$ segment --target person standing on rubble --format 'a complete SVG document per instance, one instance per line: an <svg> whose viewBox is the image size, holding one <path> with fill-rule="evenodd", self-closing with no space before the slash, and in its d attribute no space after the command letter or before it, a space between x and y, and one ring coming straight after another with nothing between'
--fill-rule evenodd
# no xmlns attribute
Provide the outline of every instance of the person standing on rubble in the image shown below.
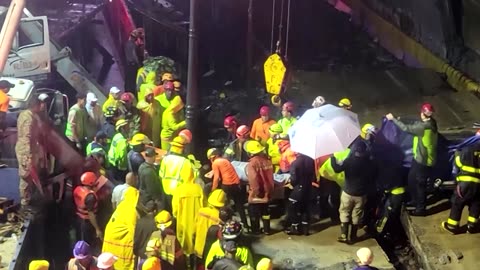
<svg viewBox="0 0 480 270"><path fill-rule="evenodd" d="M129 38L125 44L124 48L125 58L127 64L125 70L125 90L129 91L133 93L137 90L136 83L136 77L137 71L142 65L146 54L144 40L145 36L143 28L138 28L133 30L130 34Z"/></svg>
<svg viewBox="0 0 480 270"><path fill-rule="evenodd" d="M65 135L70 141L73 146L81 153L83 153L86 146L87 132L87 128L88 114L85 108L86 100L86 95L82 93L78 93L76 97L77 103L70 108L68 116L68 121L66 126Z"/></svg>
<svg viewBox="0 0 480 270"><path fill-rule="evenodd" d="M396 118L390 113L386 115L387 119L392 121L402 130L413 135L413 156L414 158L412 162L408 177L409 184L408 186L410 195L412 200L410 204L415 206L415 210L410 214L417 216L426 216L426 209L427 181L431 174L432 169L436 162L437 158L437 152L438 130L436 121L433 117L434 111L434 107L428 103L424 103L421 108L420 115L421 121L418 121L412 124L406 124Z"/></svg>
<svg viewBox="0 0 480 270"><path fill-rule="evenodd" d="M21 112L17 120L17 142L15 146L15 151L19 166L19 176L20 180L19 184L19 188L21 200L21 206L22 210L29 210L32 193L35 185L41 194L43 194L43 190L39 176L39 167L40 167L38 155L41 152L38 140L40 139L39 136L38 124L35 119L35 115L44 110L45 103L37 98L33 98L30 102L28 109Z"/></svg>

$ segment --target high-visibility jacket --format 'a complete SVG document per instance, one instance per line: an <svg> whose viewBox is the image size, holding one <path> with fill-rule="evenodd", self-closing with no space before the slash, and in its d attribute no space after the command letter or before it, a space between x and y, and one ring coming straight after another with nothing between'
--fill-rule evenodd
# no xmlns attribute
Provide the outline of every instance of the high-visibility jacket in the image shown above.
<svg viewBox="0 0 480 270"><path fill-rule="evenodd" d="M138 101L143 101L146 93L147 89L151 89L152 90L156 87L155 83L156 73L154 72L149 72L146 77L144 81L140 86L137 96Z"/></svg>
<svg viewBox="0 0 480 270"><path fill-rule="evenodd" d="M104 103L102 107L103 114L104 113L106 113L108 108L110 107L114 107L118 109L121 107L123 107L123 105L120 100L116 100L110 93L107 99Z"/></svg>
<svg viewBox="0 0 480 270"><path fill-rule="evenodd" d="M90 155L94 149L98 148L102 148L105 152L105 147L97 142L95 141L93 141L89 143L86 148L86 156L90 156Z"/></svg>
<svg viewBox="0 0 480 270"><path fill-rule="evenodd" d="M336 173L333 169L331 165L331 158L329 157L323 164L320 168L319 171L319 175L324 178L328 180L337 182L340 186L343 189L345 181L345 174L344 172ZM333 154L338 162L340 162L346 159L350 153L350 149L347 148L346 150L339 152L337 152Z"/></svg>
<svg viewBox="0 0 480 270"><path fill-rule="evenodd" d="M455 165L460 169L455 179L459 182L470 182L480 184L480 159L479 154L480 156L480 144L475 144L475 145L464 148L458 153L456 154L455 159Z"/></svg>
<svg viewBox="0 0 480 270"><path fill-rule="evenodd" d="M437 148L438 134L436 121L432 117L428 120L424 121L418 121L413 124L405 124L399 120L393 118L393 122L402 130L413 135L414 135L413 142L413 152L414 160L419 164L431 167L435 165L437 157Z"/></svg>
<svg viewBox="0 0 480 270"><path fill-rule="evenodd" d="M169 195L173 195L173 193L177 187L179 185L188 179L194 178L194 170L192 162L183 156L172 153L170 153L162 159L159 174L165 194Z"/></svg>
<svg viewBox="0 0 480 270"><path fill-rule="evenodd" d="M162 269L183 269L186 267L184 253L180 244L173 230L167 227L163 232L160 230L154 231L149 239L158 239L160 246L159 251L158 249L159 256L162 261Z"/></svg>
<svg viewBox="0 0 480 270"><path fill-rule="evenodd" d="M89 219L88 211L85 204L85 200L87 196L91 194L95 196L96 202L93 211L95 213L97 212L98 204L98 200L96 195L94 191L84 186L78 186L74 189L74 193L73 195L76 208L76 212L77 216L83 219Z"/></svg>
<svg viewBox="0 0 480 270"><path fill-rule="evenodd" d="M195 235L195 244L194 249L195 253L199 258L203 257L208 229L213 225L220 224L221 221L219 217L219 210L214 207L210 206L208 207L201 208L198 212L196 219L195 226L196 230ZM210 247L205 247L208 248Z"/></svg>
<svg viewBox="0 0 480 270"><path fill-rule="evenodd" d="M143 133L154 142L155 147L160 147L160 135L162 127L162 115L163 111L161 106L157 100L154 100L150 103L146 103L148 102L142 100L138 103L137 108L142 111L141 116L140 124L141 122L140 131Z"/></svg>
<svg viewBox="0 0 480 270"><path fill-rule="evenodd" d="M279 124L281 125L283 132L282 134L288 134L288 131L290 128L297 120L296 118L292 116L293 117L284 117L279 120L278 123Z"/></svg>
<svg viewBox="0 0 480 270"><path fill-rule="evenodd" d="M279 139L275 140L271 139L270 137L267 141L268 156L269 156L274 166L274 172L278 172L280 168L280 162L282 154L280 150L279 144L280 144L286 140Z"/></svg>
<svg viewBox="0 0 480 270"><path fill-rule="evenodd" d="M69 118L66 125L65 136L68 138L73 141L73 130L71 129L75 128L77 136L80 141L84 140L87 136L87 124L88 116L87 112L84 108L80 108L78 104L75 104L70 108L69 113L69 117L70 119L70 114L74 113L75 114L74 123L75 121L75 126L74 128L70 122Z"/></svg>
<svg viewBox="0 0 480 270"><path fill-rule="evenodd" d="M238 246L237 249L235 257L237 261L241 262L244 265L248 265L252 267L254 267L252 254L250 250L246 247L242 246ZM225 253L220 242L222 241L218 240L217 241L213 243L208 253L205 263L207 266L212 262L215 257L221 257L221 258L225 256Z"/></svg>
<svg viewBox="0 0 480 270"><path fill-rule="evenodd" d="M108 160L111 165L120 170L124 171L128 169L127 152L128 145L127 140L122 133L118 132L113 138L108 153Z"/></svg>

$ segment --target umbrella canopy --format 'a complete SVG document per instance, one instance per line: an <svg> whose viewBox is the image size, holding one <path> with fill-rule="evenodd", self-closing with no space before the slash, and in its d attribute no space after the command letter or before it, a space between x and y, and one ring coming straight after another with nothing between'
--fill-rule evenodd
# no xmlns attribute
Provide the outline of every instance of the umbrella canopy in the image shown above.
<svg viewBox="0 0 480 270"><path fill-rule="evenodd" d="M291 149L296 152L301 153L315 159L322 156L345 150L360 134L360 127L357 115L350 111L328 104L320 107L307 110L302 116L289 130Z"/></svg>

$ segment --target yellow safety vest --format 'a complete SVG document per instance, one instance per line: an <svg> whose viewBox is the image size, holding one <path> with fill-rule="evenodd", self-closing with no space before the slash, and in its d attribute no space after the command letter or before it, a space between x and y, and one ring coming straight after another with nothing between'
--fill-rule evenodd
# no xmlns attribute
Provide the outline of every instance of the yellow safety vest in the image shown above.
<svg viewBox="0 0 480 270"><path fill-rule="evenodd" d="M108 160L111 165L120 170L127 170L128 163L127 160L127 141L125 137L120 133L118 133L113 137L111 145L108 152Z"/></svg>
<svg viewBox="0 0 480 270"><path fill-rule="evenodd" d="M183 169L190 165L190 169L192 168L191 163L188 159L182 156L170 154L163 158L160 169L159 174L162 181L162 184L165 194L169 195L173 195L173 193L179 184L183 183L182 174Z"/></svg>
<svg viewBox="0 0 480 270"><path fill-rule="evenodd" d="M79 140L85 139L86 135L85 125L86 121L87 113L85 109L82 109L76 104L70 108L69 113L69 115L71 111L75 111L76 116L75 119L77 134L79 136ZM67 121L65 133L65 136L71 140L72 136L73 136L73 132L71 122Z"/></svg>

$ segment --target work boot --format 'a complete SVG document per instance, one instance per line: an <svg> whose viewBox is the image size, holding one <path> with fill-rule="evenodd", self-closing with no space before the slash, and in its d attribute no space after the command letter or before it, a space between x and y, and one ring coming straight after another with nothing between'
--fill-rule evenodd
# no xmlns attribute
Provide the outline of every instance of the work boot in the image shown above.
<svg viewBox="0 0 480 270"><path fill-rule="evenodd" d="M467 228L467 232L471 234L475 234L480 232L480 227L478 222L476 223L468 223Z"/></svg>
<svg viewBox="0 0 480 270"><path fill-rule="evenodd" d="M307 222L302 222L301 227L301 232L304 236L308 236L309 234L309 223Z"/></svg>
<svg viewBox="0 0 480 270"><path fill-rule="evenodd" d="M285 233L289 235L300 235L300 233L298 227L300 225L296 224L293 224L285 230Z"/></svg>
<svg viewBox="0 0 480 270"><path fill-rule="evenodd" d="M252 234L257 235L261 233L260 228L260 220L256 217L250 217L251 227L250 226Z"/></svg>
<svg viewBox="0 0 480 270"><path fill-rule="evenodd" d="M341 234L337 239L339 242L346 243L348 242L348 233L349 223L341 223Z"/></svg>
<svg viewBox="0 0 480 270"><path fill-rule="evenodd" d="M349 239L350 244L354 244L358 239L357 238L357 233L359 225L353 224L352 223Z"/></svg>
<svg viewBox="0 0 480 270"><path fill-rule="evenodd" d="M263 216L262 219L263 228L263 232L265 235L269 235L271 234L270 221L270 216Z"/></svg>
<svg viewBox="0 0 480 270"><path fill-rule="evenodd" d="M442 228L446 231L454 235L460 233L459 228L458 226L453 225L449 224L446 222L442 222L441 225Z"/></svg>

